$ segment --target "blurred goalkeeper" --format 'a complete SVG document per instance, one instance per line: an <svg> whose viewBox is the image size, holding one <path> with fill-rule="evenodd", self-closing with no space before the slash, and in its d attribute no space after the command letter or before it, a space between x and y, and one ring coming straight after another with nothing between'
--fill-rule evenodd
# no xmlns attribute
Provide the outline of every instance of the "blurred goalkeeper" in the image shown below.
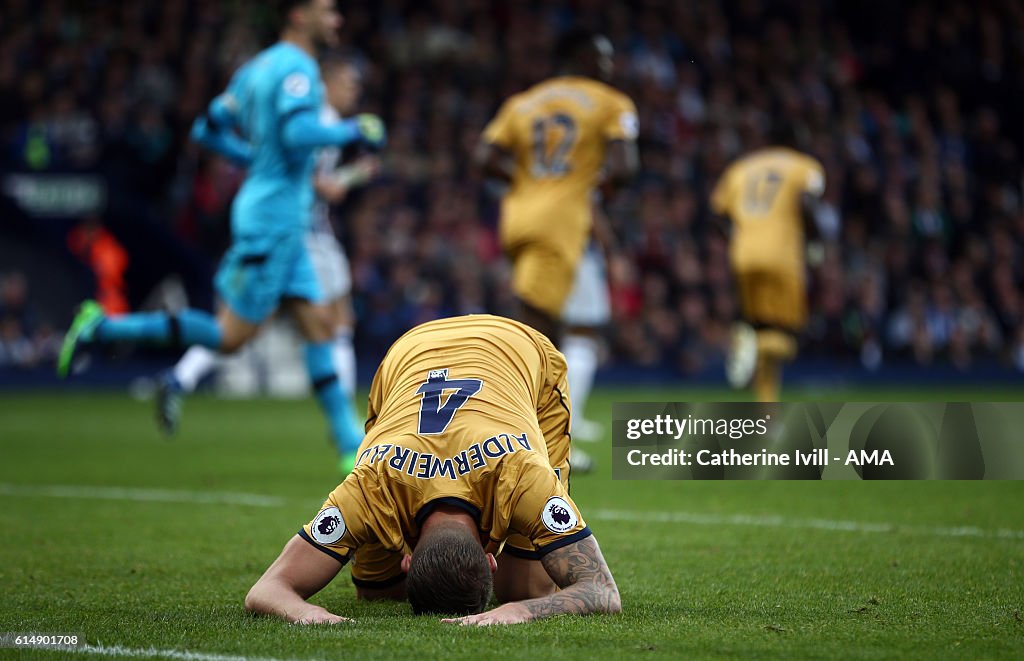
<svg viewBox="0 0 1024 661"><path fill-rule="evenodd" d="M351 277L348 260L334 233L329 205L341 203L351 191L367 183L376 176L380 168L379 157L365 153L347 153L360 151L358 145L344 148L324 147L317 154L314 182L317 199L313 209L313 221L306 243L329 312L332 331L332 354L342 388L351 407L356 385L356 363L353 341L354 313L350 295ZM184 394L193 392L201 380L222 363L222 355L204 346L197 345L190 348L172 369L161 376L156 401L158 426L165 434L172 435L176 432L181 414L181 401ZM320 62L327 100L320 111L321 123L332 124L352 114L362 94L361 73L354 63L338 57L328 57Z"/></svg>
<svg viewBox="0 0 1024 661"><path fill-rule="evenodd" d="M414 612L458 616L444 621L470 625L513 624L564 613L615 613L621 609L618 590L597 543L568 493L570 412L563 357L542 334L518 322L486 314L435 320L410 330L391 347L376 374L370 391L367 431L354 471L330 494L317 515L286 544L282 553L250 590L245 601L247 610L303 624L343 622L347 619L306 601L329 583L349 560L359 599L408 599ZM492 592L503 605L487 610Z"/></svg>
<svg viewBox="0 0 1024 661"><path fill-rule="evenodd" d="M212 101L206 116L198 119L193 129L193 138L248 167L247 177L232 205L232 243L216 275L216 286L223 303L216 318L193 309L170 315L164 312L107 317L94 301L83 303L63 343L57 371L66 376L80 344L136 341L186 346L199 345L225 353L235 352L257 333L261 323L280 307L291 313L305 339L305 365L344 463L351 464L362 436L340 385L332 356L333 329L306 243L312 208L314 151L319 147L361 143L377 149L385 142L384 126L376 116L365 115L328 125L320 122L323 91L316 55L322 47L336 46L342 19L333 0L284 0L280 6L283 27L280 40L244 65L235 74L226 91Z"/></svg>

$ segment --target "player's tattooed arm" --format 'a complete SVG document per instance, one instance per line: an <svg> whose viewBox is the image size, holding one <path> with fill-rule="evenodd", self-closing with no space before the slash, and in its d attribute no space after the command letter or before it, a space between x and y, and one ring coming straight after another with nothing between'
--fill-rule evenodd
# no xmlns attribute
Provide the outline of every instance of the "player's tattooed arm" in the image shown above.
<svg viewBox="0 0 1024 661"><path fill-rule="evenodd" d="M550 596L521 602L530 612L534 619L559 614L568 613L584 615L594 613L617 613L622 609L618 589L595 538L592 535L582 540L551 552L542 558L542 563L552 580L562 589Z"/></svg>
<svg viewBox="0 0 1024 661"><path fill-rule="evenodd" d="M555 583L562 589L554 594L524 601L507 603L487 612L443 621L465 625L515 624L562 614L616 613L621 611L621 602L618 589L594 537L590 537L551 552L542 559L543 566Z"/></svg>
<svg viewBox="0 0 1024 661"><path fill-rule="evenodd" d="M324 554L296 535L287 544L281 554L250 590L245 599L245 609L254 614L275 616L296 624L333 624L351 620L332 613L320 606L312 604L306 601L329 583L342 568L343 563Z"/></svg>

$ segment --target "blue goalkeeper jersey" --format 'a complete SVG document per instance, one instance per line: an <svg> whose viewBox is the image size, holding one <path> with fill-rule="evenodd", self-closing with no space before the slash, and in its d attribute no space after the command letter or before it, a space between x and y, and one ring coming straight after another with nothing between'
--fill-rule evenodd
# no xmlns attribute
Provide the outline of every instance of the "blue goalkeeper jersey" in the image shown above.
<svg viewBox="0 0 1024 661"><path fill-rule="evenodd" d="M309 228L314 195L312 180L315 147L286 149L282 142L282 128L289 117L304 110L320 111L324 94L317 62L297 46L286 42L280 42L261 52L237 71L222 98L231 113L236 129L252 146L253 154L247 176L232 204L232 233L235 238L275 235L285 232L304 231Z"/></svg>

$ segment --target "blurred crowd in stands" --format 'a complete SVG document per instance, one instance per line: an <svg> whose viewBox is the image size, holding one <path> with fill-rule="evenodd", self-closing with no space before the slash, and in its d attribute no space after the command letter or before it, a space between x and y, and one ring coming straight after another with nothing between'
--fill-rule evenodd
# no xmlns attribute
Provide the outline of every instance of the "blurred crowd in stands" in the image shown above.
<svg viewBox="0 0 1024 661"><path fill-rule="evenodd" d="M670 366L685 374L717 367L736 311L724 240L713 231L706 198L728 160L762 143L772 121L790 121L827 171L827 218L842 227L810 281L812 319L803 342L804 354L857 359L869 368L897 360L962 367L992 359L1024 369L1024 171L1024 4L1014 0L888 1L873 0L629 0L379 0L342 2L344 53L360 62L367 90L364 109L383 115L390 131L383 179L336 210L339 229L352 261L358 315L358 347L377 353L413 324L442 315L511 310L506 269L496 238L497 202L471 168L468 154L502 99L558 71L551 52L558 33L577 24L606 32L617 49L614 85L634 98L640 112L642 175L607 205L622 251L610 262L615 320L607 332L610 357L629 364ZM263 3L222 0L95 2L6 0L0 37L0 126L5 166L24 171L100 171L108 180L110 199L127 195L212 263L225 246L227 206L244 173L186 143L189 125L240 63L272 39L273 13ZM33 328L17 307L27 285L14 274L3 280L1 359L49 351L47 341L5 339Z"/></svg>
<svg viewBox="0 0 1024 661"><path fill-rule="evenodd" d="M0 368L27 368L54 362L56 358L60 343L60 337L52 325L40 319L29 299L28 283L24 274L18 271L14 271L7 273L0 273Z"/></svg>

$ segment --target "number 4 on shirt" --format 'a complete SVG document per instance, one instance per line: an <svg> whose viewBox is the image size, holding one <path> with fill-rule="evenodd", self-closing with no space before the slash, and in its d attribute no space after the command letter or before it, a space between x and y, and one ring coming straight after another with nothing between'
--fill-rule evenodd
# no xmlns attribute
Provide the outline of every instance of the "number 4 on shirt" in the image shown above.
<svg viewBox="0 0 1024 661"><path fill-rule="evenodd" d="M477 379L448 379L448 368L429 371L427 382L421 385L417 391L422 397L419 415L418 433L425 435L441 434L446 430L454 415L470 398L481 390L484 381ZM442 393L446 390L456 390L446 398L442 404Z"/></svg>

